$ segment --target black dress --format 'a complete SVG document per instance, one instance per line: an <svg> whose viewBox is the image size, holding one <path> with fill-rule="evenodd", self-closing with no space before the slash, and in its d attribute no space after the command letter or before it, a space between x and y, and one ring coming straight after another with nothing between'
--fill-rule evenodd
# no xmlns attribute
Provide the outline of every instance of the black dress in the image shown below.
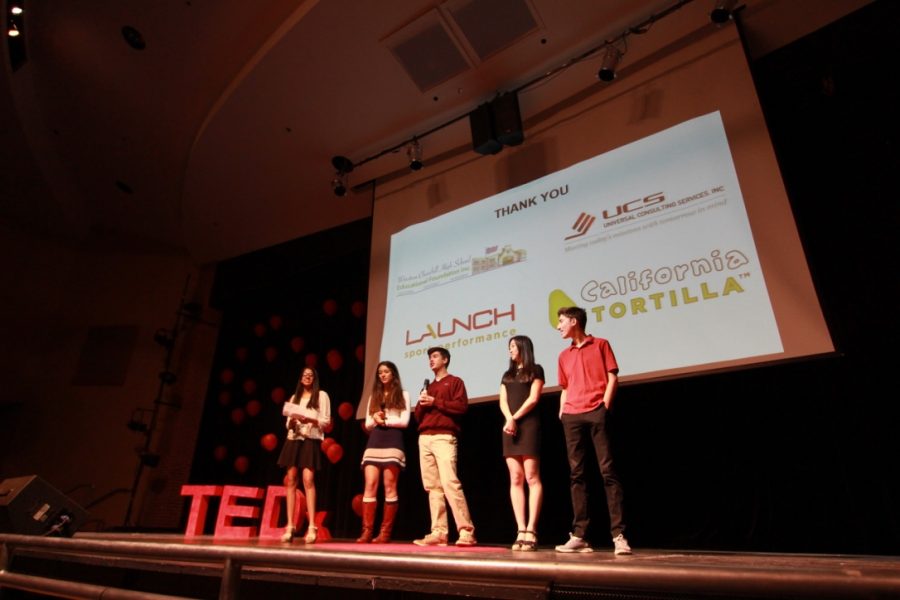
<svg viewBox="0 0 900 600"><path fill-rule="evenodd" d="M537 405L523 417L517 420L517 432L514 437L502 432L503 457L522 455L539 457L541 437L539 413ZM501 383L506 387L508 407L511 413L515 413L524 403L529 395L533 381L502 380ZM544 381L544 371L540 365L535 365L535 378Z"/></svg>

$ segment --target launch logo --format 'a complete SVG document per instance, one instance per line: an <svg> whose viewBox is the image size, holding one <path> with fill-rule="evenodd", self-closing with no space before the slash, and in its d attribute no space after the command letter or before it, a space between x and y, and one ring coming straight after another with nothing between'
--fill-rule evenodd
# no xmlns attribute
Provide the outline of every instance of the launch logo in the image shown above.
<svg viewBox="0 0 900 600"><path fill-rule="evenodd" d="M595 221L596 217L592 215L582 212L576 220L572 227L575 233L564 238L566 241L583 236L588 232Z"/></svg>
<svg viewBox="0 0 900 600"><path fill-rule="evenodd" d="M482 310L461 316L453 317L448 320L442 320L435 323L428 323L414 333L407 329L405 342L407 346L419 343L426 339L430 342L457 335L462 332L473 332L503 325L503 321L516 322L515 304L511 304L508 309L495 307Z"/></svg>

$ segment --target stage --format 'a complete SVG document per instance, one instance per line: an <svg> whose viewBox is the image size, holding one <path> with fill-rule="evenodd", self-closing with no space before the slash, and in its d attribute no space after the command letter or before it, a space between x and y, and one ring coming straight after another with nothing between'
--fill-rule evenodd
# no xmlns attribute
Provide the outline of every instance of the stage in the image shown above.
<svg viewBox="0 0 900 600"><path fill-rule="evenodd" d="M548 547L527 554L496 546L421 548L407 542L363 546L344 539L306 546L300 539L288 544L264 540L230 542L207 537L191 538L175 535L80 533L71 538L58 538L1 534L0 588L55 596L86 598L214 598L311 596L324 598L339 593L342 598L459 596L518 599L535 598L900 598L900 557L707 552L636 549L634 555L617 557L607 548L588 554L561 554Z"/></svg>

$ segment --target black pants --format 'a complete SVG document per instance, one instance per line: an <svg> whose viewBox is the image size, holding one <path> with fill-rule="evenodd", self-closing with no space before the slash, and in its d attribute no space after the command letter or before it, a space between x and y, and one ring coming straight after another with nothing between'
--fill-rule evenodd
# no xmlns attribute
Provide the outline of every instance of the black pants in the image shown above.
<svg viewBox="0 0 900 600"><path fill-rule="evenodd" d="M585 482L584 465L588 445L592 444L603 479L610 519L610 526L612 538L624 532L625 526L622 509L623 497L622 487L614 467L606 427L607 410L602 403L597 409L586 413L576 414L562 414L561 421L565 436L570 472L570 485L574 516L572 534L583 539L589 525L588 502L588 495Z"/></svg>

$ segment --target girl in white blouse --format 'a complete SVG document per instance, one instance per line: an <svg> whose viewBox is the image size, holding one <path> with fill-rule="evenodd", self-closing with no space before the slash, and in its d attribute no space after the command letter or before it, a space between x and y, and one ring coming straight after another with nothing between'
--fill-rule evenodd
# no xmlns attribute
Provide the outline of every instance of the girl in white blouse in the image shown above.
<svg viewBox="0 0 900 600"><path fill-rule="evenodd" d="M295 536L295 528L294 517L298 470L302 471L302 478L306 500L309 525L304 542L313 544L317 538L317 529L315 522L316 491L314 477L315 471L320 470L323 464L321 443L324 438L324 430L331 422L330 398L326 392L319 389L319 380L317 372L308 367L303 370L294 395L285 403L283 411L286 417L287 436L277 464L286 469L284 484L286 488L287 525L281 541L290 542Z"/></svg>

